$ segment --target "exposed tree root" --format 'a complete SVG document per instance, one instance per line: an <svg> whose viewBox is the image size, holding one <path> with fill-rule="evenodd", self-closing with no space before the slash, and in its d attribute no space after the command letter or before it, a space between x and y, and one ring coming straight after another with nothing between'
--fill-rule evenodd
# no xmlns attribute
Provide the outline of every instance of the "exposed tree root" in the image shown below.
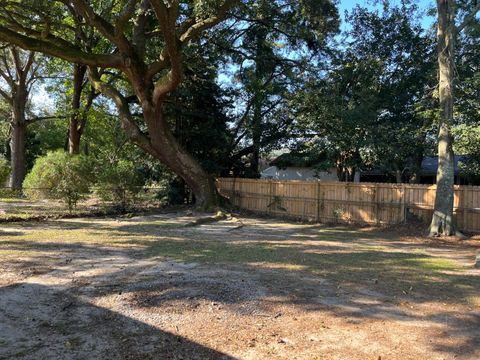
<svg viewBox="0 0 480 360"><path fill-rule="evenodd" d="M187 227L191 227L200 225L205 224L212 223L227 219L228 215L221 211L219 211L213 216L199 218L192 222L186 224L185 226Z"/></svg>
<svg viewBox="0 0 480 360"><path fill-rule="evenodd" d="M235 219L241 224L237 226L226 231L230 232L236 230L237 230L244 227L245 225L240 219L233 217L231 218L234 219Z"/></svg>

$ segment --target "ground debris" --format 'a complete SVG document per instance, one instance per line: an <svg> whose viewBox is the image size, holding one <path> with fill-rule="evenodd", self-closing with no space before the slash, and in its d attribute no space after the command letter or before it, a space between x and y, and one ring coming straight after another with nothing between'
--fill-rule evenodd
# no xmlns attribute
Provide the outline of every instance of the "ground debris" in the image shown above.
<svg viewBox="0 0 480 360"><path fill-rule="evenodd" d="M214 216L202 217L195 220L189 223L185 224L185 227L192 227L207 224L216 222L227 219L228 215L221 211L218 211Z"/></svg>

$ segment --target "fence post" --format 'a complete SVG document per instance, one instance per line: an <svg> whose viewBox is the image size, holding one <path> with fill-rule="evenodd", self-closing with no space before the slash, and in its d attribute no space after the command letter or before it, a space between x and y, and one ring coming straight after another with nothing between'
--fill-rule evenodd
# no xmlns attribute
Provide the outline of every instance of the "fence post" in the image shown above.
<svg viewBox="0 0 480 360"><path fill-rule="evenodd" d="M236 201L236 177L233 178L232 187L232 202L234 206L237 206Z"/></svg>
<svg viewBox="0 0 480 360"><path fill-rule="evenodd" d="M467 193L467 187L465 186L462 190L462 194L461 203L459 200L459 208L461 204L462 214L462 220L463 218L462 229L460 230L467 231L468 231L467 224L467 209L466 202L467 196L466 191Z"/></svg>
<svg viewBox="0 0 480 360"><path fill-rule="evenodd" d="M317 184L316 198L317 202L317 213L316 220L319 224L320 220L320 212L321 206L320 193L320 181L318 181Z"/></svg>
<svg viewBox="0 0 480 360"><path fill-rule="evenodd" d="M378 226L380 224L379 211L379 198L378 193L379 187L378 183L375 183L375 198L374 196L375 202L375 221Z"/></svg>
<svg viewBox="0 0 480 360"><path fill-rule="evenodd" d="M268 200L267 209L267 213L271 213L272 212L271 207L272 209L273 199L273 183L272 179L270 179L268 180L269 186L269 191Z"/></svg>
<svg viewBox="0 0 480 360"><path fill-rule="evenodd" d="M402 223L406 223L406 209L405 205L406 201L406 185L403 183L402 182L401 189L401 203L400 207L401 215L401 221Z"/></svg>

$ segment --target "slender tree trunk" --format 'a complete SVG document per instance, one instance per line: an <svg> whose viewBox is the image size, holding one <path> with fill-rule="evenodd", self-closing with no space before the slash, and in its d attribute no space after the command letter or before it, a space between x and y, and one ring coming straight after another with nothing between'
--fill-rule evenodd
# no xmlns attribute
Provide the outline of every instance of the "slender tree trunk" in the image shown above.
<svg viewBox="0 0 480 360"><path fill-rule="evenodd" d="M11 168L12 170L10 182L10 187L15 190L21 190L26 173L26 164L25 141L26 127L24 123L19 123L15 124L12 124L12 133L10 142L11 158Z"/></svg>
<svg viewBox="0 0 480 360"><path fill-rule="evenodd" d="M80 142L83 128L81 120L81 98L82 92L84 85L85 76L87 68L84 65L74 64L73 92L71 107L72 107L72 113L69 119L69 129L68 146L70 154L80 154Z"/></svg>
<svg viewBox="0 0 480 360"><path fill-rule="evenodd" d="M267 66L265 62L266 56L265 44L267 33L264 27L259 27L256 32L255 39L256 45L255 64L255 76L253 90L254 94L253 107L252 132L252 140L253 150L251 163L252 177L260 177L260 171L259 167L260 163L261 138L262 134L262 123L263 117L262 113L265 100L265 78L267 70ZM259 14L259 21L262 21L262 16Z"/></svg>
<svg viewBox="0 0 480 360"><path fill-rule="evenodd" d="M396 181L397 185L398 183L402 183L402 172L398 169L396 169L395 174Z"/></svg>
<svg viewBox="0 0 480 360"><path fill-rule="evenodd" d="M22 54L18 49L12 46L10 50L12 62L12 69L8 71L9 75L6 79L10 86L11 97L8 99L11 105L12 115L10 123L11 131L10 147L12 171L10 181L10 187L15 190L21 190L26 173L26 131L27 125L25 112L29 93L28 92L31 82L34 78L34 74L30 74L35 55L32 51L22 59Z"/></svg>
<svg viewBox="0 0 480 360"><path fill-rule="evenodd" d="M438 158L437 185L434 211L430 228L430 236L441 235L450 236L455 234L456 230L453 215L454 191L454 163L453 140L451 129L453 124L454 82L454 54L455 46L454 42L455 22L455 5L453 0L437 0L438 18L437 40L438 44L439 84L440 120L438 138Z"/></svg>
<svg viewBox="0 0 480 360"><path fill-rule="evenodd" d="M69 122L69 132L68 145L69 153L72 154L79 154L80 152L80 146L81 134L78 129L78 120L76 115L71 115Z"/></svg>
<svg viewBox="0 0 480 360"><path fill-rule="evenodd" d="M252 176L256 178L260 177L259 165L260 163L260 152L261 130L261 124L262 120L261 111L261 102L258 102L258 104L255 104L254 115L253 114L252 139L253 149L251 163L250 162Z"/></svg>
<svg viewBox="0 0 480 360"><path fill-rule="evenodd" d="M422 147L418 147L416 151L413 155L412 160L410 165L412 170L410 174L409 183L413 184L417 184L420 183L420 176L424 154L424 148ZM423 141L426 139L422 139Z"/></svg>
<svg viewBox="0 0 480 360"><path fill-rule="evenodd" d="M356 183L360 183L361 176L361 172L360 168L356 167L354 170L354 177L353 182Z"/></svg>
<svg viewBox="0 0 480 360"><path fill-rule="evenodd" d="M11 160L11 165L12 171L10 181L10 187L15 190L21 190L26 173L26 148L25 144L26 132L25 114L26 96L17 93L14 98L12 115L11 128L12 130L10 142Z"/></svg>

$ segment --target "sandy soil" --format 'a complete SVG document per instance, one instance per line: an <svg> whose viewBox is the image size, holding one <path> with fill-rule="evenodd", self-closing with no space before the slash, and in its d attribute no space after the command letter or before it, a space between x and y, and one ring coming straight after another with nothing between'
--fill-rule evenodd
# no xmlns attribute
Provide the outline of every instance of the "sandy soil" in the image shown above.
<svg viewBox="0 0 480 360"><path fill-rule="evenodd" d="M193 227L184 227L194 218L185 214L165 214L131 219L81 219L31 223L2 224L0 234L0 359L403 359L480 359L480 271L472 268L479 241L471 240L463 243L434 241L423 238L410 228L378 229L316 226L253 218L234 219Z"/></svg>

